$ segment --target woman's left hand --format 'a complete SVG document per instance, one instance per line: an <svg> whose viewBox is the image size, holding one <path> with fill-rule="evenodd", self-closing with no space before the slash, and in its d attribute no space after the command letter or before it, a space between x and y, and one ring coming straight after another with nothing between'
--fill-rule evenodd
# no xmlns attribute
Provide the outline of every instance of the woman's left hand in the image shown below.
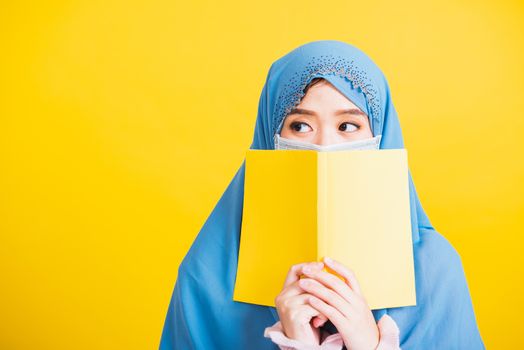
<svg viewBox="0 0 524 350"><path fill-rule="evenodd" d="M326 271L303 269L303 273L309 278L302 278L299 283L300 287L310 294L309 301L310 305L329 319L334 325L342 336L345 346L350 350L374 350L379 344L379 331L373 315L362 293L358 282L353 272L341 263L332 259L324 258L324 264L345 279L345 283L338 277Z"/></svg>

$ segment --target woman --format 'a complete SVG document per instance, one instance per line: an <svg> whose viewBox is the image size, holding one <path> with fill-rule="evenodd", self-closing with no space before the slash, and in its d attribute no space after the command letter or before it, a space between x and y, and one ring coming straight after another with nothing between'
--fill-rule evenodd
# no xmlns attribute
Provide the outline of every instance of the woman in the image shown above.
<svg viewBox="0 0 524 350"><path fill-rule="evenodd" d="M242 212L245 166L243 162L203 226L179 267L177 280L169 307L159 349L277 349L277 345L263 335L267 327L278 325L280 310L276 308L232 301L237 265ZM393 105L387 80L381 71L367 55L351 45L334 40L312 42L298 47L272 64L262 91L251 149L274 149L280 135L285 139L294 140L289 133L285 138L285 120L290 122L312 79L322 77L368 117L371 134L361 135L363 140L381 135L380 149L404 148L398 117ZM476 322L472 304L460 257L447 240L433 228L420 203L411 176L408 171L417 304L413 306L373 310L368 313L361 302L363 322L358 322L370 344L379 336L367 316L372 315L375 322L386 315L398 325L400 348L405 349L485 349ZM311 332L318 327L329 333L339 334L348 348L369 345L360 343L362 333L346 329L337 329L335 324L342 324L321 311L321 305L311 303L317 314L311 314ZM332 129L324 128L322 133L300 139L301 135L294 138L310 144L324 145L331 141L338 143L354 141L358 139L336 133ZM295 268L291 269L283 291L303 273ZM313 290L306 291L307 286L301 286L303 293L308 295L308 302L316 295ZM293 337L293 321L283 332ZM352 283L347 276L347 288L357 288L358 281ZM322 277L310 275L308 279L318 281ZM349 126L342 126L343 131L355 129ZM312 273L317 273L321 266L317 266ZM311 262L302 266L315 267ZM274 210L286 210L276 205ZM294 339L307 342L311 339ZM301 123L297 130L304 130ZM339 272L348 267L340 266ZM304 334L296 336L307 338Z"/></svg>
<svg viewBox="0 0 524 350"><path fill-rule="evenodd" d="M290 269L282 290L275 300L277 311L281 321L266 329L264 335L270 338L282 348L305 349L309 346L330 344L331 349L340 349L343 343L352 349L399 349L399 330L394 320L387 315L383 316L377 325L364 297L360 291L358 280L352 271L338 262L328 260L326 265L351 282L345 284L325 271L319 270L325 264L312 262L297 264ZM305 94L298 105L286 115L280 130L275 134L275 149L323 149L336 147L337 150L368 149L377 149L382 135L373 136L367 114L326 79L318 77L313 79L304 90ZM326 314L340 333L329 337L330 332L319 328L328 320ZM352 100L359 101L357 90L349 91ZM346 84L343 78L331 78L331 80L338 79L338 86ZM308 278L314 280L309 283Z"/></svg>

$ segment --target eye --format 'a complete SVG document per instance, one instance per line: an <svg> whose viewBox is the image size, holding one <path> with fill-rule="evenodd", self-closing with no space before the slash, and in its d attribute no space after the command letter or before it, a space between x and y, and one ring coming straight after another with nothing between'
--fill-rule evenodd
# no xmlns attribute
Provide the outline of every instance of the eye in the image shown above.
<svg viewBox="0 0 524 350"><path fill-rule="evenodd" d="M348 132L354 131L358 129L358 125L351 123L345 122L344 124L343 122L339 128L339 130L344 131L350 131ZM346 126L347 125L349 126Z"/></svg>
<svg viewBox="0 0 524 350"><path fill-rule="evenodd" d="M299 132L303 132L307 131L302 128L302 126L306 126L310 128L311 130L311 127L307 124L303 122L292 122L289 127L295 131Z"/></svg>

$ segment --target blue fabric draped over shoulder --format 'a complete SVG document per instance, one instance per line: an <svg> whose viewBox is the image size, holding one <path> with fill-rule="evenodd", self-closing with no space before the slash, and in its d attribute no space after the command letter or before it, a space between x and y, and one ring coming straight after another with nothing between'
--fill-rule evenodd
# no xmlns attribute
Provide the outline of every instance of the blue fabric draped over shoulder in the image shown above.
<svg viewBox="0 0 524 350"><path fill-rule="evenodd" d="M279 320L276 308L232 301L237 267L243 205L245 158L202 227L178 269L178 275L168 309L159 348L163 350L208 349L279 349L270 339L263 337L264 329ZM279 133L285 116L302 99L304 87L315 77L323 77L368 115L374 136L382 134L380 149L404 148L402 133L387 81L381 70L365 53L350 44L335 40L320 40L304 44L278 59L270 67L259 101L258 112L251 149L274 149L274 135ZM408 172L416 288L416 306L372 310L376 322L386 313L395 320L400 330L400 344L402 349L485 349L477 324L469 291L460 256L446 238L436 231L422 207L409 170ZM275 205L275 210L283 209Z"/></svg>

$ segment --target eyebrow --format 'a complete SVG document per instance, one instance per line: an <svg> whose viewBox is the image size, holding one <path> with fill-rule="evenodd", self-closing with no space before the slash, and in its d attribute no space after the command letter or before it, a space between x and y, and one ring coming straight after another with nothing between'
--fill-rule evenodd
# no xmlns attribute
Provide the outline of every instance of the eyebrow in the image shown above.
<svg viewBox="0 0 524 350"><path fill-rule="evenodd" d="M347 109L339 110L335 112L335 115L349 114L358 116L362 116L367 118L367 115L359 109L357 108L350 108L352 109ZM296 114L313 115L317 115L314 111L308 110L307 109L295 108L296 109L292 109L288 115Z"/></svg>

